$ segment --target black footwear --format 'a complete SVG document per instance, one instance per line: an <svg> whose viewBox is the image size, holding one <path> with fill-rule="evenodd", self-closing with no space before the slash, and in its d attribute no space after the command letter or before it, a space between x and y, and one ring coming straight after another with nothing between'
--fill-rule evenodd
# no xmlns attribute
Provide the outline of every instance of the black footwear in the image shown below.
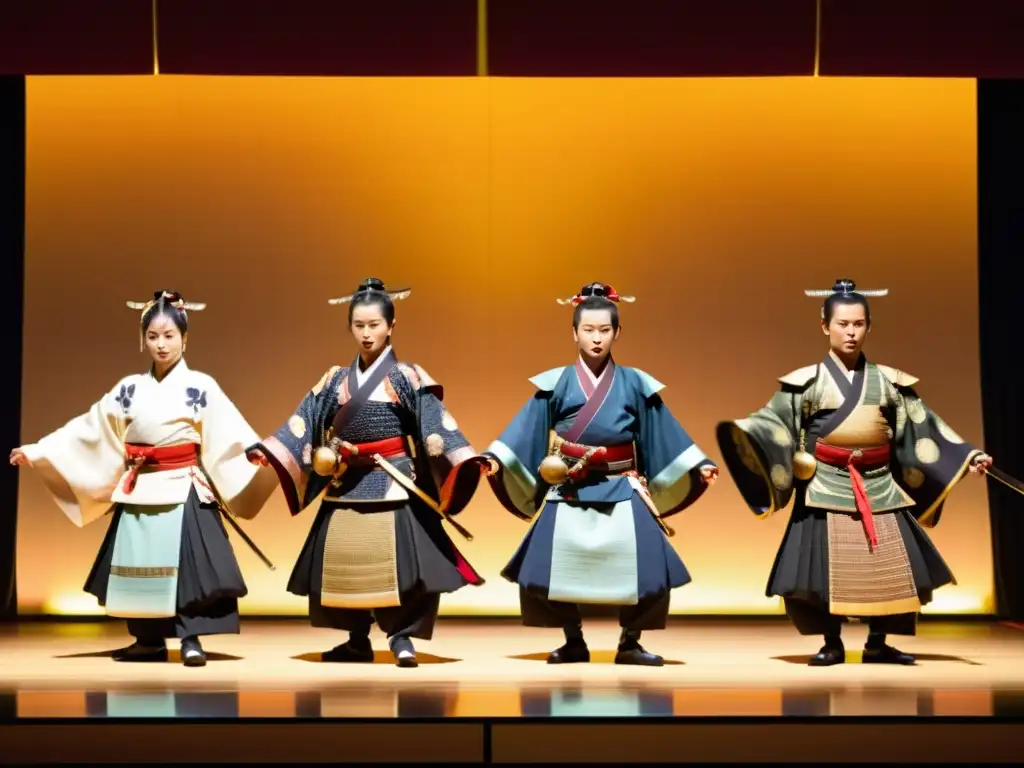
<svg viewBox="0 0 1024 768"><path fill-rule="evenodd" d="M871 647L865 646L862 658L862 663L890 664L905 665L914 665L916 661L915 657L909 654L904 653L893 647L888 645L883 645L880 647Z"/></svg>
<svg viewBox="0 0 1024 768"><path fill-rule="evenodd" d="M327 662L358 663L372 663L374 660L374 653L368 641L365 645L359 644L354 645L350 639L349 641L321 654L322 661Z"/></svg>
<svg viewBox="0 0 1024 768"><path fill-rule="evenodd" d="M588 647L581 638L580 640L568 640L564 645L550 653L547 659L547 663L552 664L575 663L584 663L590 661L590 655Z"/></svg>
<svg viewBox="0 0 1024 768"><path fill-rule="evenodd" d="M833 645L825 644L816 655L812 657L808 663L809 665L818 667L829 666L845 663L845 648L841 645Z"/></svg>
<svg viewBox="0 0 1024 768"><path fill-rule="evenodd" d="M112 654L112 660L120 662L168 662L168 651L166 645L144 645L137 641L130 646L116 650Z"/></svg>
<svg viewBox="0 0 1024 768"><path fill-rule="evenodd" d="M415 649L410 639L406 637L395 637L390 642L390 646L398 667L407 668L418 667L418 662L416 656Z"/></svg>
<svg viewBox="0 0 1024 768"><path fill-rule="evenodd" d="M658 666L663 666L664 662L663 657L647 651L637 643L630 643L632 644L620 645L618 648L614 663L625 665Z"/></svg>
<svg viewBox="0 0 1024 768"><path fill-rule="evenodd" d="M201 667L206 665L207 661L207 657L198 639L194 637L186 637L181 642L181 658L184 666L191 667Z"/></svg>

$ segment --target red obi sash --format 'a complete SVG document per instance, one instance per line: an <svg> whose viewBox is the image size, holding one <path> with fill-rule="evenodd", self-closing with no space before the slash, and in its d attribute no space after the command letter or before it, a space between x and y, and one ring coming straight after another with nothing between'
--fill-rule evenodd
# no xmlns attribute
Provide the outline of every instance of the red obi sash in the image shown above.
<svg viewBox="0 0 1024 768"><path fill-rule="evenodd" d="M577 460L578 464L569 471L569 480L577 480L588 471L595 471L611 473L619 473L635 468L635 458L633 444L629 443L610 446L590 446L574 443L564 442L559 447L559 453L564 457Z"/></svg>
<svg viewBox="0 0 1024 768"><path fill-rule="evenodd" d="M890 462L890 447L886 445L872 448L850 449L834 446L818 441L815 446L815 455L818 460L833 466L846 468L849 472L857 510L861 514L865 531L873 547L877 547L878 542L873 520L873 515L869 499L858 467L880 467Z"/></svg>
<svg viewBox="0 0 1024 768"><path fill-rule="evenodd" d="M122 484L122 490L126 493L132 493L138 477L144 467L155 471L178 469L199 465L199 445L195 443L186 443L178 445L162 447L129 443L125 445L127 462L129 471Z"/></svg>
<svg viewBox="0 0 1024 768"><path fill-rule="evenodd" d="M337 448L343 462L350 464L371 463L373 455L378 454L385 458L394 458L408 455L405 438L397 436L381 440L367 443L349 444L343 444Z"/></svg>

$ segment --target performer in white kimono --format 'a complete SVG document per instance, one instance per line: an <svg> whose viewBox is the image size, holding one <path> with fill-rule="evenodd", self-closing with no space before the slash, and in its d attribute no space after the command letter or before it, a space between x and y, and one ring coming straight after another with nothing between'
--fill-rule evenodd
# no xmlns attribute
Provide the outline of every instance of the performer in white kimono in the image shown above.
<svg viewBox="0 0 1024 768"><path fill-rule="evenodd" d="M167 661L166 637L180 637L184 665L203 666L207 660L198 636L239 632L238 599L248 593L220 515L228 512L243 518L255 517L277 484L273 472L249 464L243 448L259 438L212 377L187 367L184 358L188 324L187 309L202 309L204 305L187 304L177 292L160 291L146 304L129 302L129 307L141 310L142 347L153 357L150 371L124 378L85 413L33 444L13 449L10 464L35 467L61 510L80 528L111 511L115 513L85 587L113 617L125 618L136 643L113 653L115 661Z"/></svg>

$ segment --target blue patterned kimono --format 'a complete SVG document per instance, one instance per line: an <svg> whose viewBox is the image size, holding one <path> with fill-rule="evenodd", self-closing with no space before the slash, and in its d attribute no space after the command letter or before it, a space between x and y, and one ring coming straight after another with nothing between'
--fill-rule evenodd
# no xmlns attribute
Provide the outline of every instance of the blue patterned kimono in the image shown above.
<svg viewBox="0 0 1024 768"><path fill-rule="evenodd" d="M458 515L471 500L487 461L474 450L443 403L443 388L417 365L398 362L390 348L368 369L360 374L358 356L349 367L333 366L303 398L297 409L274 434L257 445L275 469L293 516L319 501L319 509L288 584L290 593L308 597L312 625L351 630L364 625L366 611L371 611L384 632L408 631L409 636L430 639L437 614L439 595L484 582L451 541L437 512L363 455L348 458L346 472L334 478L320 476L313 471L313 451L330 443L336 414L361 392L368 396L336 437L362 448L365 455L380 451L387 440L403 446L385 459L450 516Z"/></svg>
<svg viewBox="0 0 1024 768"><path fill-rule="evenodd" d="M497 441L486 451L502 468L488 480L506 510L534 523L502 575L530 595L552 602L634 606L654 598L666 600L670 589L686 584L692 579L653 515L665 518L691 506L707 488L699 469L714 466L678 423L658 395L664 386L640 370L616 366L611 361L597 378L582 364L552 369L531 379L537 390ZM574 443L586 446L618 446L631 454L632 460L599 467L576 480L550 487L537 473L544 458L559 451L554 435L567 435L590 397L601 397L601 386L607 387L604 399ZM523 600L525 624L551 626L528 616Z"/></svg>

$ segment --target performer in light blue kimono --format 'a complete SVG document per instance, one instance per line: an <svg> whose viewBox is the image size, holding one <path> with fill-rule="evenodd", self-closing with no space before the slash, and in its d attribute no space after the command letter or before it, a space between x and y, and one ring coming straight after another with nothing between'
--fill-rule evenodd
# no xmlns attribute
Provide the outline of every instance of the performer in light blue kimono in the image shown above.
<svg viewBox="0 0 1024 768"><path fill-rule="evenodd" d="M617 366L610 355L621 332L617 303L634 301L604 283L585 285L576 297L558 302L574 306L573 337L579 350L576 364L552 369L531 379L537 390L497 441L486 452L500 467L488 480L506 510L533 524L501 575L519 585L523 623L528 626L563 627L566 643L548 656L548 663L589 662L590 654L583 637L579 604L620 605L621 634L615 663L660 666L664 659L639 645L641 631L665 628L672 589L691 582L689 573L666 537L673 533L663 519L692 505L717 476L718 469L694 443L666 407L659 394L664 385L638 369Z"/></svg>

